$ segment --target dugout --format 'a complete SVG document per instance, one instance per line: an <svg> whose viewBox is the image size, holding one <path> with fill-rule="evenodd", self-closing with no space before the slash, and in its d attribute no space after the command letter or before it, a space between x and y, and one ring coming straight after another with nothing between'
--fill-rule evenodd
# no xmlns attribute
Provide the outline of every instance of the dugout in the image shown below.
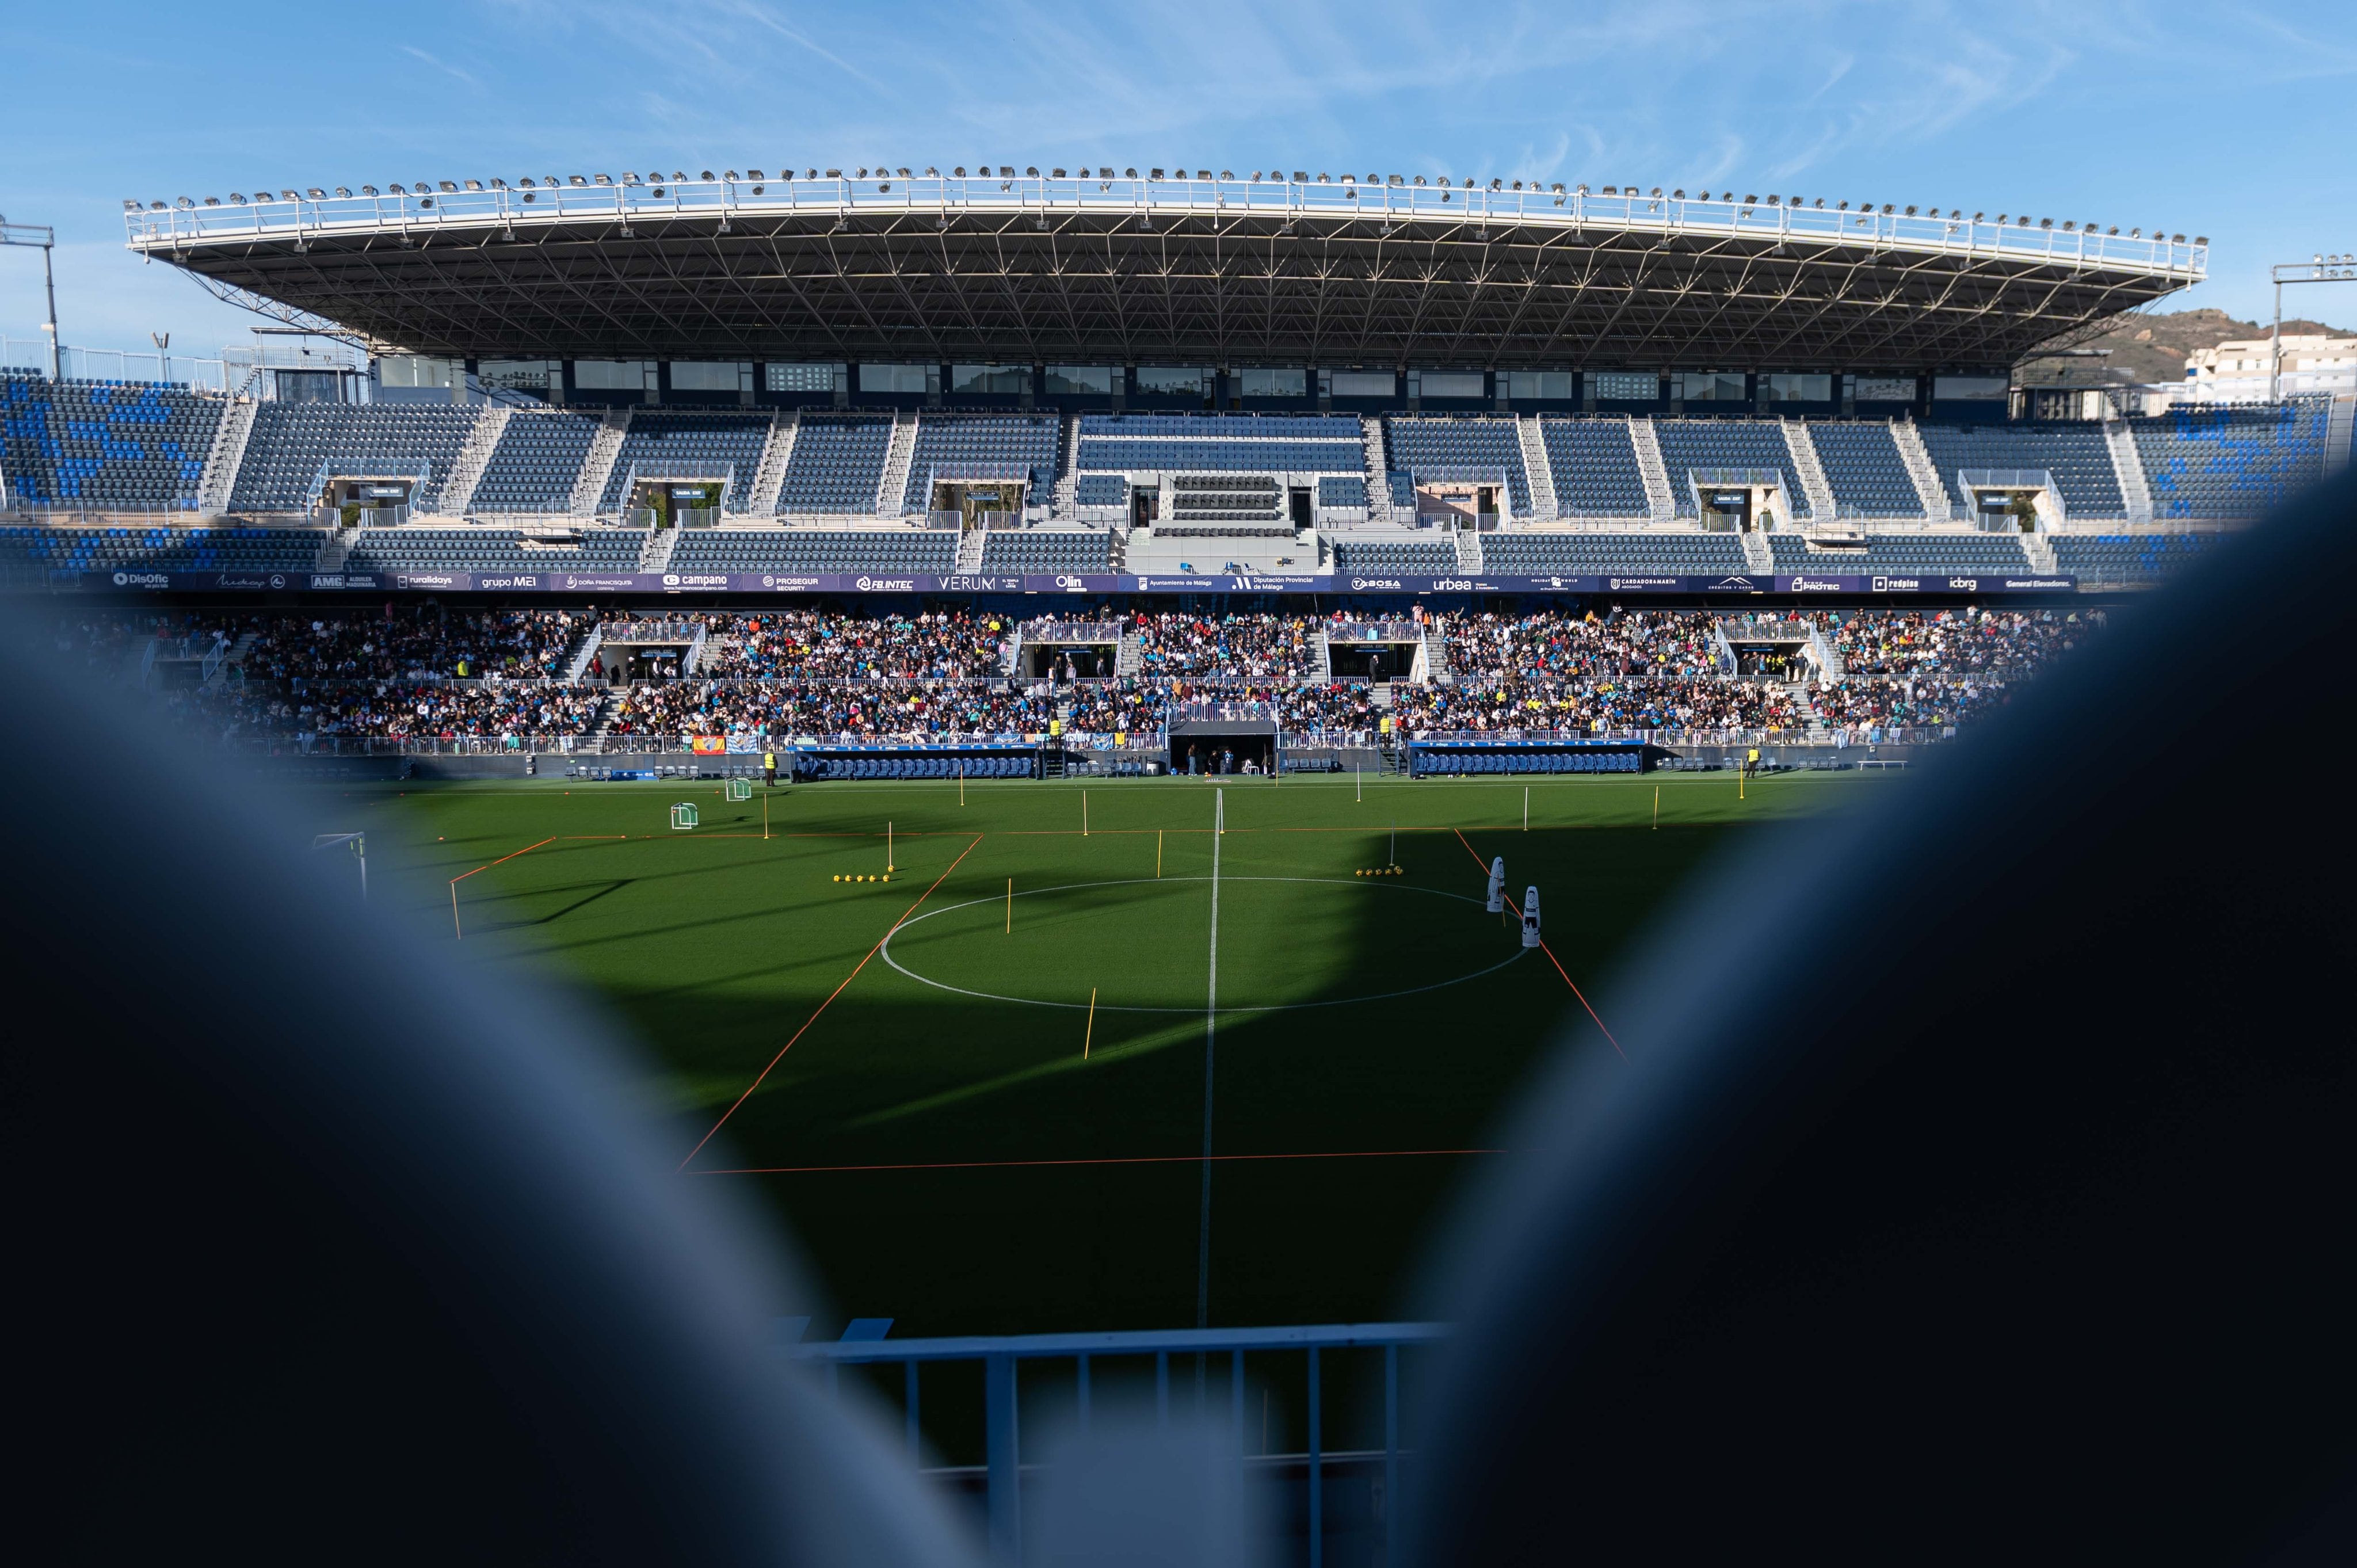
<svg viewBox="0 0 2357 1568"><path fill-rule="evenodd" d="M1188 774L1191 757L1197 775L1216 775L1227 770L1241 775L1249 760L1259 774L1269 774L1278 764L1277 729L1274 720L1206 720L1172 724L1168 731L1169 767L1174 773Z"/></svg>
<svg viewBox="0 0 2357 1568"><path fill-rule="evenodd" d="M1040 748L1023 743L993 745L850 745L789 747L790 777L793 782L862 780L930 780L1036 779L1043 775Z"/></svg>
<svg viewBox="0 0 2357 1568"><path fill-rule="evenodd" d="M320 493L321 510L332 513L337 526L393 527L408 521L416 479L414 476L351 477L339 476L327 479Z"/></svg>
<svg viewBox="0 0 2357 1568"><path fill-rule="evenodd" d="M1564 775L1635 774L1652 770L1674 755L1666 748L1641 742L1530 741L1413 741L1408 747L1410 777L1456 777L1521 774Z"/></svg>

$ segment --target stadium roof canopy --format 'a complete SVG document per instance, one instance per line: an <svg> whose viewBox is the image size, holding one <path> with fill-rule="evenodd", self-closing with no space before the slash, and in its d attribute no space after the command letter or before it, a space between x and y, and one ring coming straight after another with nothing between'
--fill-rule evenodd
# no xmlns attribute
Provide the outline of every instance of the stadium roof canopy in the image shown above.
<svg viewBox="0 0 2357 1568"><path fill-rule="evenodd" d="M192 273L218 293L295 324L336 327L384 349L450 356L962 362L1288 364L1922 371L2007 365L2040 344L2202 279L2207 240L2134 238L2083 226L1650 194L1222 177L909 177L881 168L866 178L581 179L522 188L471 181L192 203L125 204L130 247Z"/></svg>

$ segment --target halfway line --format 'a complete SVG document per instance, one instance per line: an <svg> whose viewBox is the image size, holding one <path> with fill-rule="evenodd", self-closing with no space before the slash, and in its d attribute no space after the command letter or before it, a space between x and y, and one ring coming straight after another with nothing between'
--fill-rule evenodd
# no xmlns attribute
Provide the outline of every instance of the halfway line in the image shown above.
<svg viewBox="0 0 2357 1568"><path fill-rule="evenodd" d="M978 833L969 844L887 931L787 1042L683 1160L677 1169L682 1172L741 1105L745 1102L798 1040L859 973L890 937L980 843L983 835Z"/></svg>

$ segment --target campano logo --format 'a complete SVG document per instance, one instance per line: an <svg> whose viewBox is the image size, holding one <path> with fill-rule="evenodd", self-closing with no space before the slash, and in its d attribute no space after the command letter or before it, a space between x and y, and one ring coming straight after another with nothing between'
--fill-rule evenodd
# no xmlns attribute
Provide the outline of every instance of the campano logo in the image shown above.
<svg viewBox="0 0 2357 1568"><path fill-rule="evenodd" d="M664 586L673 587L679 585L680 579L676 574L664 574L662 580Z"/></svg>

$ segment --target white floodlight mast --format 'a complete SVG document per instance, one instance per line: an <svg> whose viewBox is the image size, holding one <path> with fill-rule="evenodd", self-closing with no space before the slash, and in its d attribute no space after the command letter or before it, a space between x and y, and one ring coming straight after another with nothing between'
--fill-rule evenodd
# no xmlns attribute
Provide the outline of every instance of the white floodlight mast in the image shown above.
<svg viewBox="0 0 2357 1568"><path fill-rule="evenodd" d="M61 379L60 350L55 303L52 255L54 245L54 231L52 227L10 223L0 217L0 245L37 247L42 252L48 320L45 328L48 340L48 374L53 381Z"/></svg>
<svg viewBox="0 0 2357 1568"><path fill-rule="evenodd" d="M2270 363L2269 403L2280 403L2280 334L2282 317L2282 288L2287 285L2357 281L2357 267L2347 264L2345 255L2331 259L2319 258L2304 263L2279 263L2270 268L2274 287L2274 311L2270 338Z"/></svg>

